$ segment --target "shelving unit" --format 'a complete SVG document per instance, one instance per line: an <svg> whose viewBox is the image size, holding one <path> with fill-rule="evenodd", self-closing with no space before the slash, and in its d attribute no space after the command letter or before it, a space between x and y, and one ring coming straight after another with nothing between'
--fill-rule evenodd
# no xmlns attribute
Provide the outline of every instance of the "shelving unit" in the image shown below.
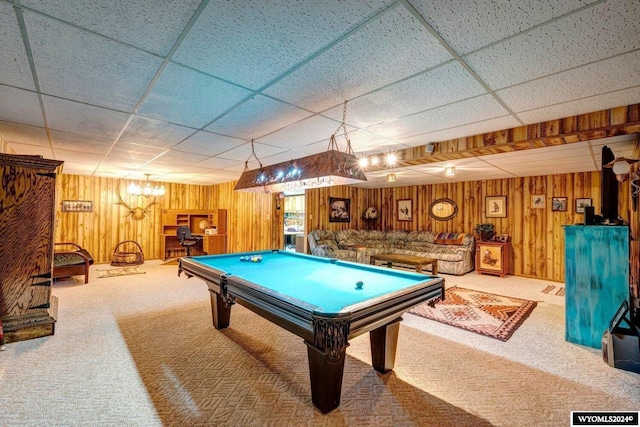
<svg viewBox="0 0 640 427"><path fill-rule="evenodd" d="M165 260L181 257L186 255L186 249L179 242L177 238L177 229L181 226L186 226L190 228L192 235L204 236L202 242L192 247L191 251L192 255L211 254L217 254L226 253L227 249L227 210L223 209L218 209L217 211L201 210L186 210L164 209L162 218L161 253L164 261ZM217 234L209 235L204 232L209 228L216 228Z"/></svg>

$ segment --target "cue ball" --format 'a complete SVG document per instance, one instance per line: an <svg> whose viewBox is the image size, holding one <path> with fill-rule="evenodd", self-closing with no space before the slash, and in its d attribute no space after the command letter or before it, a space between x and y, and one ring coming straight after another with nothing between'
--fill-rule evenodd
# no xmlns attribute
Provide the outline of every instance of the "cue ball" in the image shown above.
<svg viewBox="0 0 640 427"><path fill-rule="evenodd" d="M357 281L356 284L356 289L362 289L364 284L363 283L362 281Z"/></svg>

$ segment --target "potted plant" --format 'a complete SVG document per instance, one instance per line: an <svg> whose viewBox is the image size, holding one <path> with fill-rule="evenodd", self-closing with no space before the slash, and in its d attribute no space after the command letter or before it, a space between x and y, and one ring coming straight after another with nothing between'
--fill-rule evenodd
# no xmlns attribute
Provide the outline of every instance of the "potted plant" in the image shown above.
<svg viewBox="0 0 640 427"><path fill-rule="evenodd" d="M475 226L474 231L480 236L480 240L483 241L490 241L493 236L495 233L495 229L493 224L487 223L483 223Z"/></svg>

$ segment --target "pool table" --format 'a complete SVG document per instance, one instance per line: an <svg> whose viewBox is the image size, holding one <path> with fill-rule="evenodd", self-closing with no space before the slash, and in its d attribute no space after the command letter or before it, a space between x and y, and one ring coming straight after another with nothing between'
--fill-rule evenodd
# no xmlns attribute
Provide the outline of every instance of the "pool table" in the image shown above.
<svg viewBox="0 0 640 427"><path fill-rule="evenodd" d="M185 257L180 259L178 275L185 271L187 277L198 277L208 284L211 301L213 324L216 329L223 329L229 326L231 308L234 303L238 303L303 339L307 347L312 401L321 412L327 413L339 406L346 350L349 340L366 332L370 333L372 364L377 371L384 373L393 370L400 322L403 313L412 307L427 302L431 303L444 298L444 278L285 251L273 251ZM244 257L259 257L261 262L246 261Z"/></svg>

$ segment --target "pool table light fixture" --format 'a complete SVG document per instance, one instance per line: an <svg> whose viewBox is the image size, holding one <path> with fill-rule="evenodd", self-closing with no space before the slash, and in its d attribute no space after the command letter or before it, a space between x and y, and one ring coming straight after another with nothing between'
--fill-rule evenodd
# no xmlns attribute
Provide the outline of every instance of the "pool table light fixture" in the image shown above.
<svg viewBox="0 0 640 427"><path fill-rule="evenodd" d="M245 167L235 187L235 191L247 191L273 193L313 188L352 184L367 180L359 161L354 154L348 136L345 124L346 110L346 100L343 109L343 121L330 138L328 150L324 152L311 155L301 158L264 167L255 154L253 139L251 143L251 154L245 163ZM342 153L338 148L335 136L342 127L348 147ZM249 170L248 165L249 159L253 156L258 162L260 168Z"/></svg>
<svg viewBox="0 0 640 427"><path fill-rule="evenodd" d="M273 193L310 188L329 187L327 186L353 184L367 180L358 163L358 159L351 153L347 153L332 149L324 152L297 159L268 166L261 166L257 169L244 171L240 177L235 187L236 191L247 191Z"/></svg>

